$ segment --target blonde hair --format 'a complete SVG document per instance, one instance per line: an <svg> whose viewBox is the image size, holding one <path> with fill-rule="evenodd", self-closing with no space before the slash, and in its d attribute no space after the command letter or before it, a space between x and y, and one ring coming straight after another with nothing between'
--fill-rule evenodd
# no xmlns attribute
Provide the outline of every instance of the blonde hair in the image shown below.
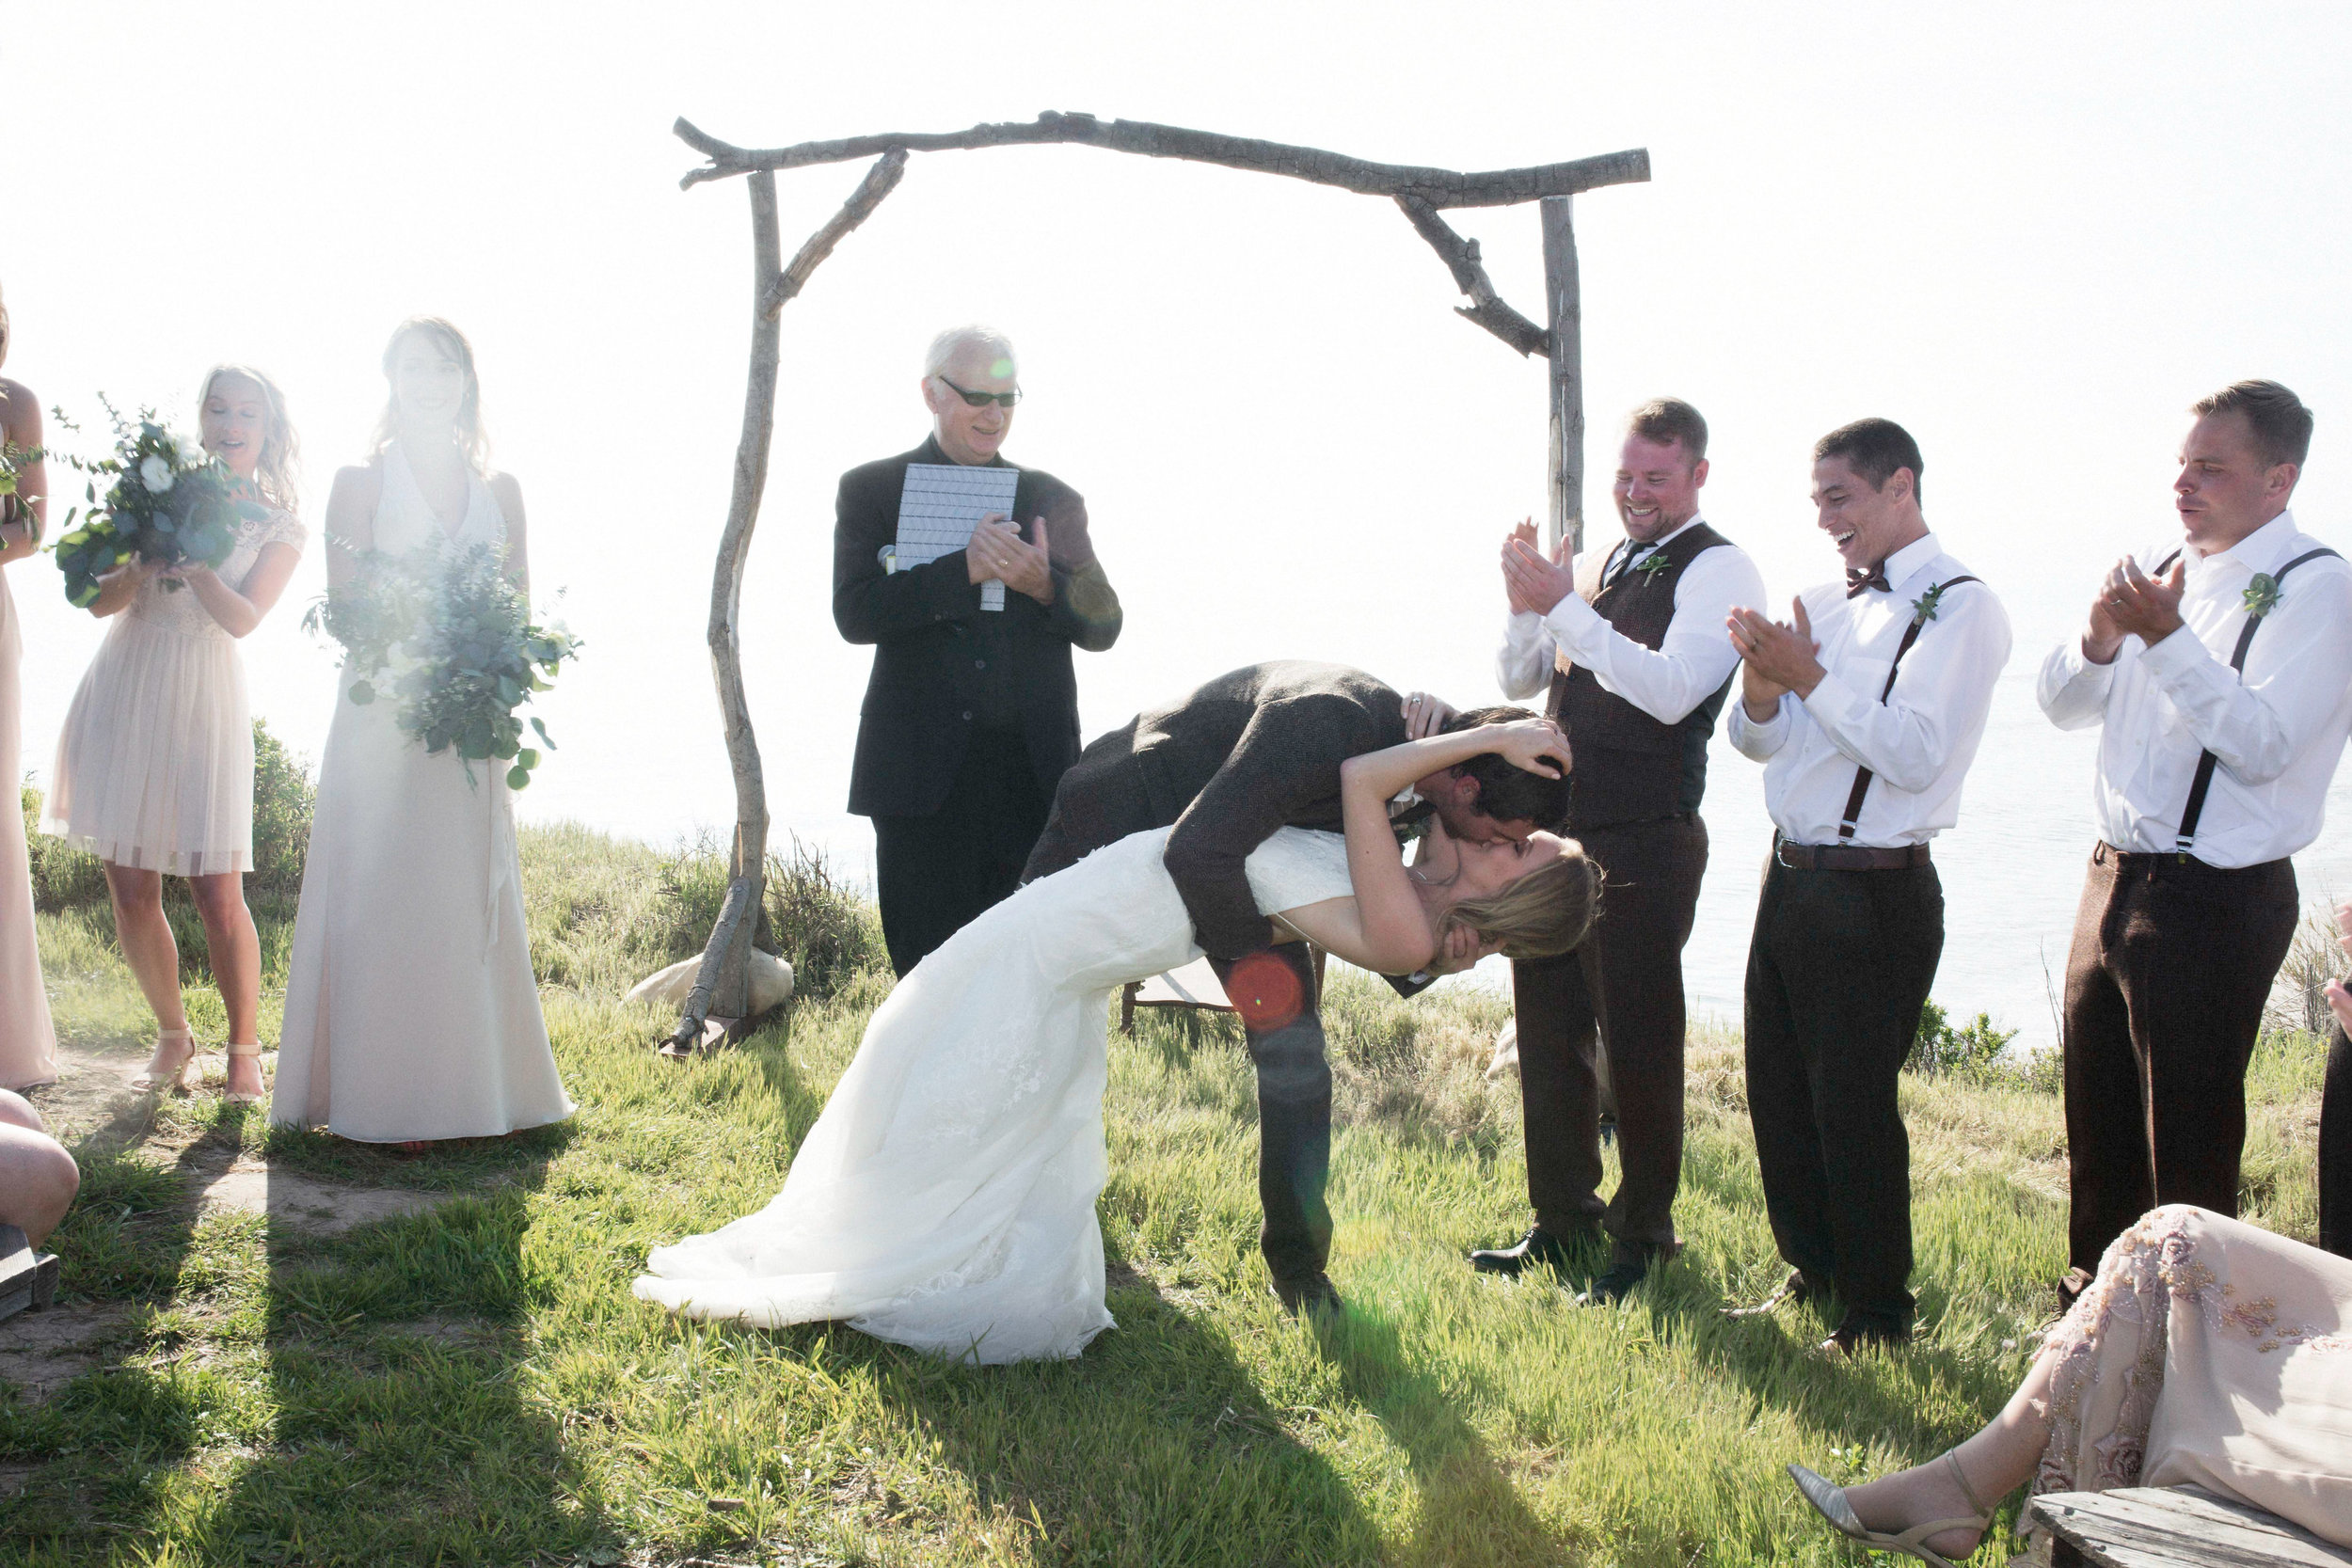
<svg viewBox="0 0 2352 1568"><path fill-rule="evenodd" d="M204 378L199 396L199 412L222 375L233 375L251 381L262 392L266 417L266 428L255 473L255 485L269 505L289 513L296 508L297 495L294 473L298 458L298 439L289 418L284 394L272 378L259 369L241 363L216 364Z"/></svg>
<svg viewBox="0 0 2352 1568"><path fill-rule="evenodd" d="M1603 873L1576 840L1566 840L1562 853L1488 897L1460 900L1445 910L1438 920L1437 936L1440 948L1453 930L1467 927L1513 960L1550 958L1572 950L1581 943L1597 913Z"/></svg>
<svg viewBox="0 0 2352 1568"><path fill-rule="evenodd" d="M394 377L400 345L410 335L422 335L434 341L462 369L466 384L454 427L457 446L477 473L487 473L488 442L480 415L480 388L473 352L468 339L458 327L444 318L421 315L409 318L396 326L382 355L381 367L389 385ZM397 392L390 392L373 436L373 452L380 455L397 436L399 420Z"/></svg>

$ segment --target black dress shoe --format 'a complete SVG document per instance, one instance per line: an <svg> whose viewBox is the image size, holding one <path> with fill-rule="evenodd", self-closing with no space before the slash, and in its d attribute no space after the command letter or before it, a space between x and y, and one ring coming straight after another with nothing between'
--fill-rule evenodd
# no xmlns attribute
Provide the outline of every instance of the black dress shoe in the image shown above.
<svg viewBox="0 0 2352 1568"><path fill-rule="evenodd" d="M1326 1273L1318 1271L1313 1274L1291 1278L1276 1278L1269 1284L1269 1291L1278 1299L1286 1314L1295 1318L1306 1314L1337 1314L1343 1310L1343 1300Z"/></svg>
<svg viewBox="0 0 2352 1568"><path fill-rule="evenodd" d="M1595 1307L1617 1305L1633 1291L1646 1276L1650 1266L1646 1260L1619 1260L1592 1280L1587 1288L1574 1298L1577 1305Z"/></svg>
<svg viewBox="0 0 2352 1568"><path fill-rule="evenodd" d="M1509 1247L1471 1251L1467 1258L1476 1271L1516 1277L1531 1267L1546 1267L1565 1275L1574 1265L1572 1243L1539 1226L1532 1226L1520 1241Z"/></svg>

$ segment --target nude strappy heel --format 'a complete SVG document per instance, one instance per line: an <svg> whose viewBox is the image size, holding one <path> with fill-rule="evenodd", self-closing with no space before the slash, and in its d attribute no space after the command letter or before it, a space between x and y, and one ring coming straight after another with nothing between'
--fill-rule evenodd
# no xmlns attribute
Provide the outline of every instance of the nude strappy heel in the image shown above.
<svg viewBox="0 0 2352 1568"><path fill-rule="evenodd" d="M258 1042L240 1044L232 1042L225 1047L227 1055L233 1059L239 1058L259 1059L263 1049ZM261 1093L226 1092L222 1098L228 1104L241 1106L260 1105L266 1096Z"/></svg>
<svg viewBox="0 0 2352 1568"><path fill-rule="evenodd" d="M194 1089L199 1081L195 1069L197 1050L192 1029L184 1026L177 1029L159 1029L156 1047L146 1069L131 1081L134 1088L142 1092L185 1091ZM167 1065L175 1039L183 1049L175 1063Z"/></svg>
<svg viewBox="0 0 2352 1568"><path fill-rule="evenodd" d="M1927 1548L1922 1543L1945 1532L1963 1528L1978 1531L1979 1548L1994 1511L1983 1505L1973 1490L1952 1449L1942 1456L1968 1504L1978 1512L1974 1517L1933 1521L1917 1525L1896 1535L1874 1531L1862 1525L1838 1486L1799 1464L1786 1466L1804 1497L1836 1529L1871 1549L1900 1552L1938 1568L1956 1568L1953 1560Z"/></svg>

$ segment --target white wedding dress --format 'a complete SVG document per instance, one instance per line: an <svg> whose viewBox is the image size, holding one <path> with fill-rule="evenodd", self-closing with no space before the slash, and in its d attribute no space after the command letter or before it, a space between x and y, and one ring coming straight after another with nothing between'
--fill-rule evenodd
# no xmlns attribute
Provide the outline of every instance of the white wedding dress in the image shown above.
<svg viewBox="0 0 2352 1568"><path fill-rule="evenodd" d="M1165 829L1134 834L1021 890L965 927L907 975L873 1015L859 1051L795 1156L783 1190L766 1208L713 1232L655 1250L634 1293L693 1318L739 1320L762 1326L837 1319L871 1335L952 1358L986 1363L1074 1356L1113 1320L1105 1309L1103 1251L1095 1207L1107 1172L1103 1114L1109 995L1117 987L1197 958L1190 919L1162 863ZM1343 837L1284 828L1250 855L1247 869L1260 910L1272 913L1351 894Z"/></svg>

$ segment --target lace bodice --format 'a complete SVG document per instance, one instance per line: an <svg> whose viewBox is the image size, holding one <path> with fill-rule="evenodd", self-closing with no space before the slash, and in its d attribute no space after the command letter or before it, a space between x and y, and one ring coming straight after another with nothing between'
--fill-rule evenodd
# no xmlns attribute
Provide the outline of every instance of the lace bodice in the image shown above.
<svg viewBox="0 0 2352 1568"><path fill-rule="evenodd" d="M1260 911L1268 915L1353 894L1343 836L1336 833L1286 827L1279 829L1248 856L1246 868L1252 893Z"/></svg>
<svg viewBox="0 0 2352 1568"><path fill-rule="evenodd" d="M151 578L141 585L125 613L181 635L226 640L230 636L210 614L188 587L168 587L161 578ZM273 511L259 518L240 518L233 528L234 547L215 571L223 583L241 593L263 547L274 543L285 543L300 552L307 540L307 528L290 512Z"/></svg>

